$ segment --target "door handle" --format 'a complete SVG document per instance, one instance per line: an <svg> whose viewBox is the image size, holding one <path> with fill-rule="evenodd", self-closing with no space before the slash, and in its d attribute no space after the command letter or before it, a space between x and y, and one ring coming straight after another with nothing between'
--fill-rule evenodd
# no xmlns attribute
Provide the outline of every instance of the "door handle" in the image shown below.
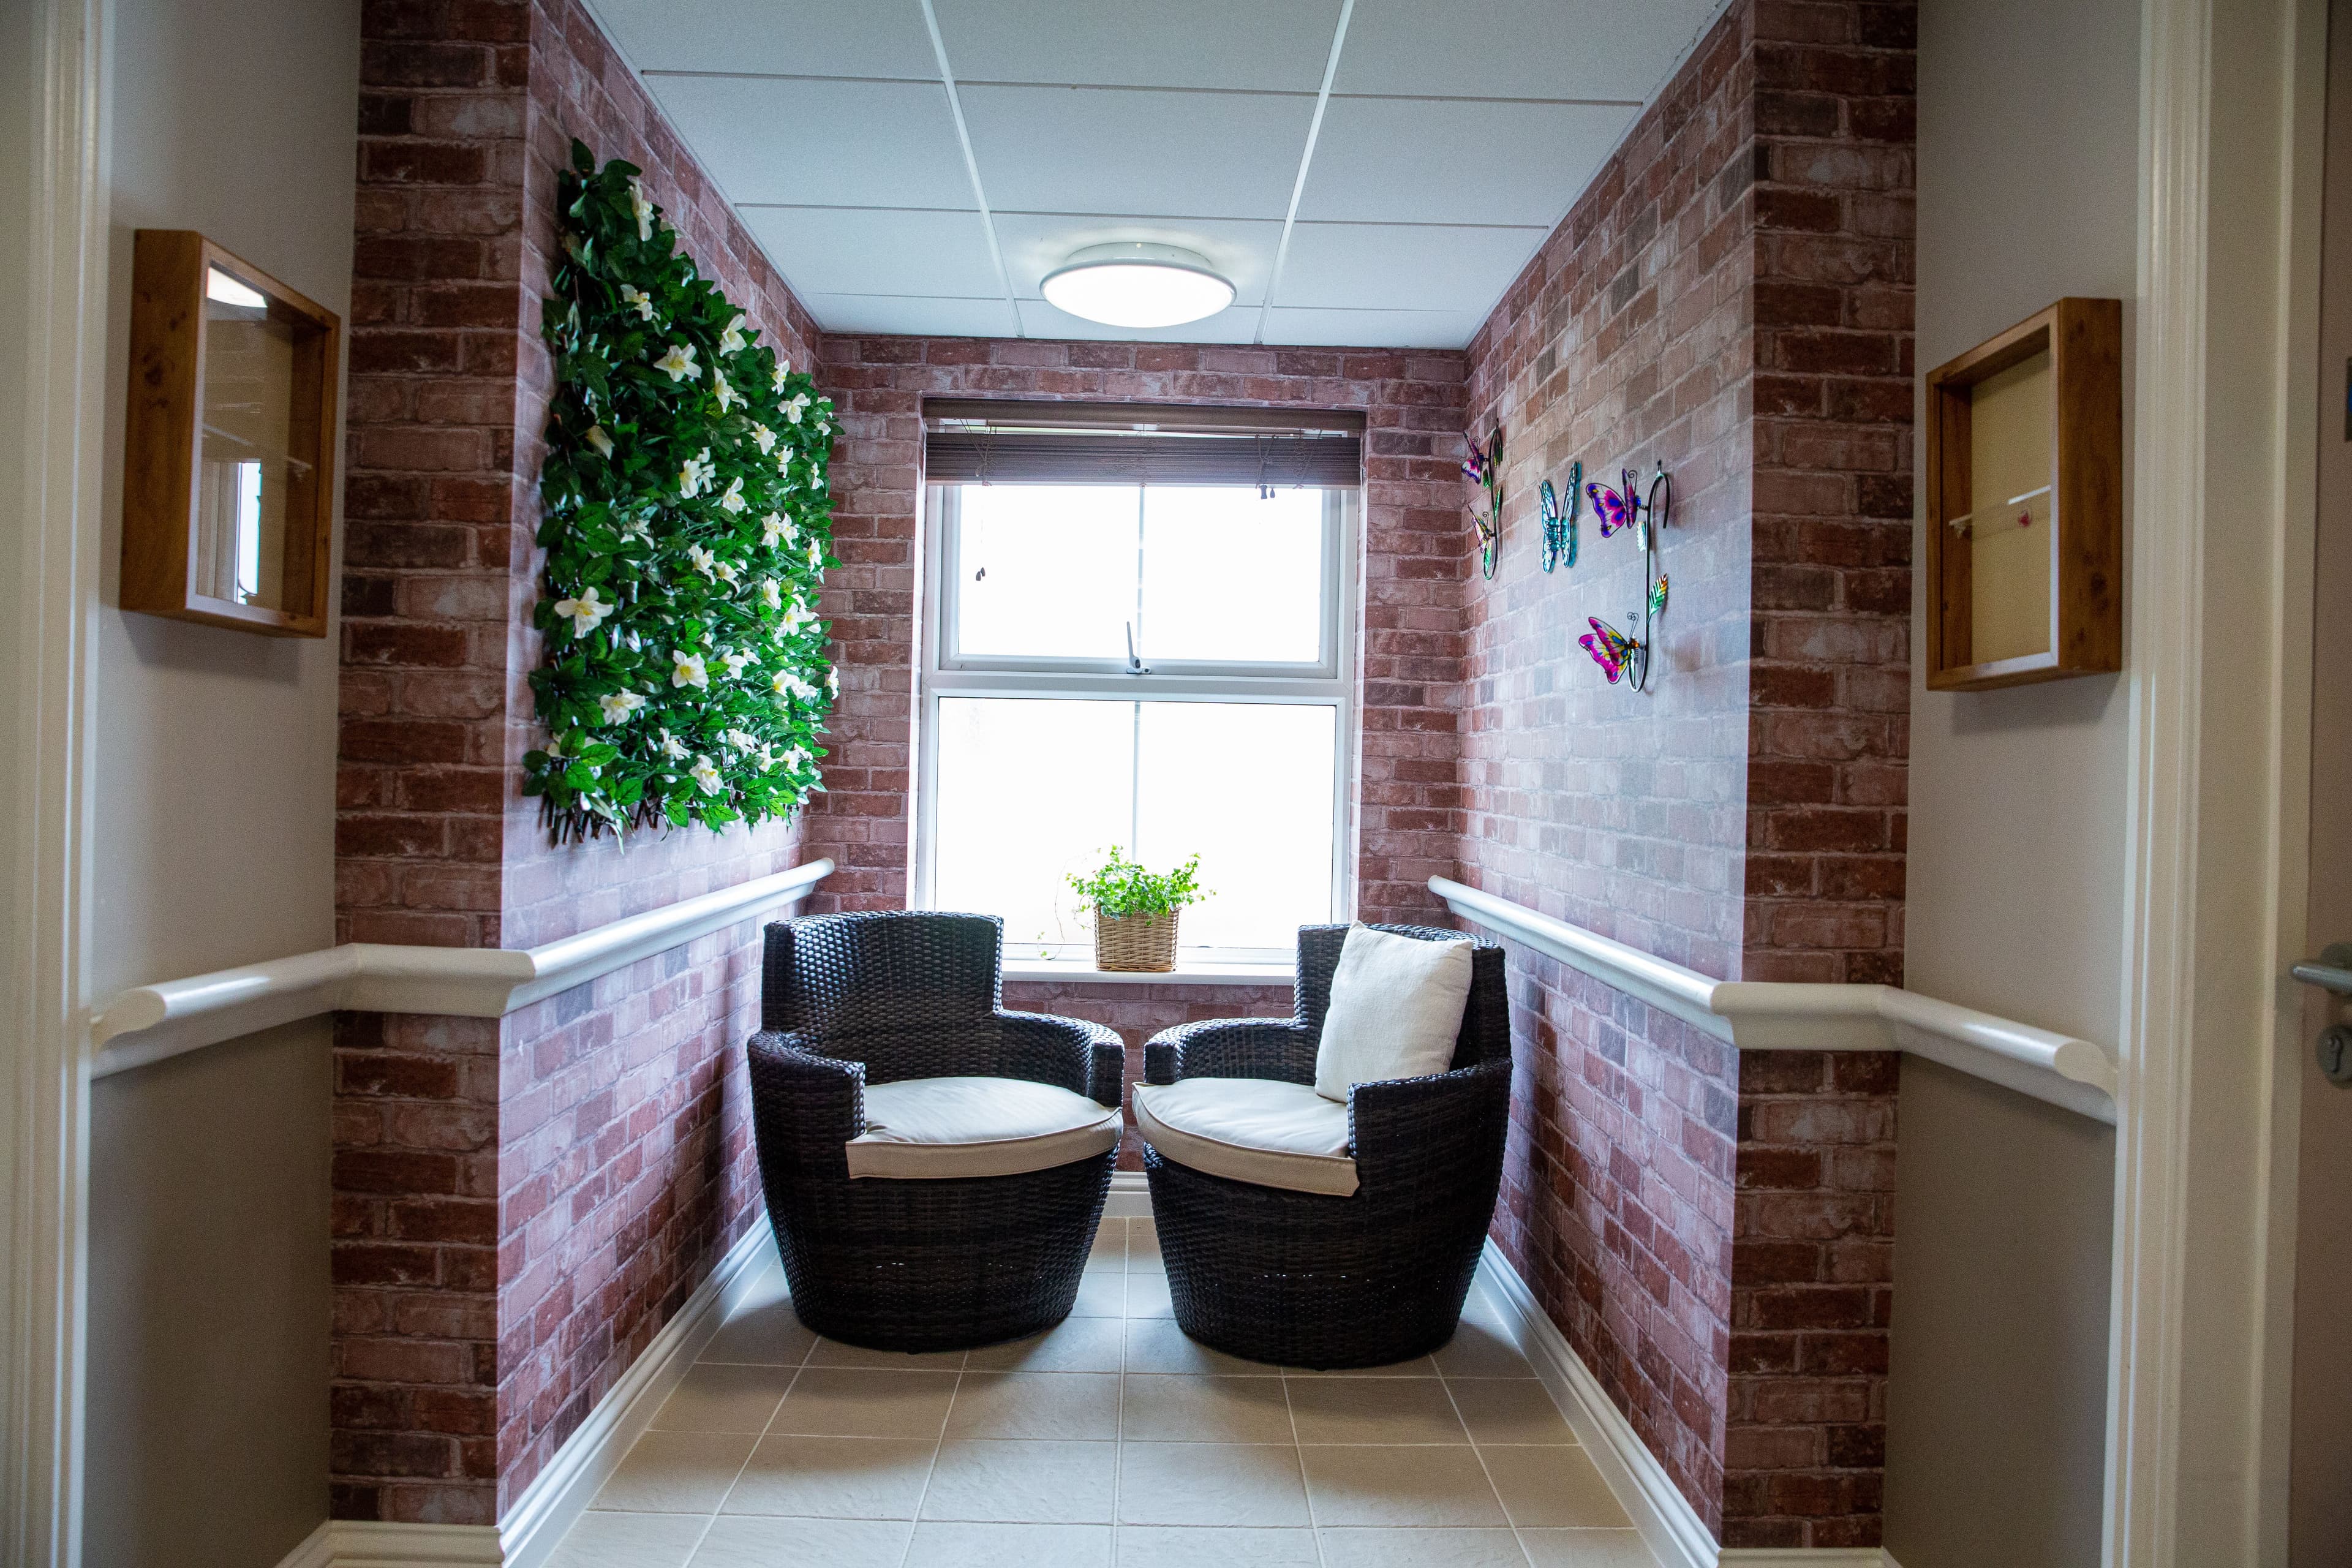
<svg viewBox="0 0 2352 1568"><path fill-rule="evenodd" d="M2293 977L2301 982L2321 987L2340 995L2352 995L2352 942L2338 942L2327 946L2317 958L2294 964L2291 971Z"/></svg>

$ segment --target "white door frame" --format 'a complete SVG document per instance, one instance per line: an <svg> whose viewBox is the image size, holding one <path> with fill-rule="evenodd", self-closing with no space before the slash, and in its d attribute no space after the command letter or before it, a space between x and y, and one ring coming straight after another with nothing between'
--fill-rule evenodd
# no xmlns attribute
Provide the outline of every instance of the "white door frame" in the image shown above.
<svg viewBox="0 0 2352 1568"><path fill-rule="evenodd" d="M2111 1568L2284 1563L2286 1352L2281 1316L2292 1300L2292 1071L2278 1070L2300 1048L2299 998L2283 973L2303 947L2316 371L2319 158L2324 146L2325 0L2144 0L2140 300L2137 331L2136 486L2128 658L2133 737L2105 1556Z"/></svg>
<svg viewBox="0 0 2352 1568"><path fill-rule="evenodd" d="M80 1550L88 1162L86 957L89 921L92 658L99 586L109 210L105 103L111 16L109 0L24 0L15 22L37 37L33 101L16 107L29 118L28 227L0 241L21 248L26 288L0 310L19 312L24 362L21 426L0 437L22 445L5 559L15 571L14 669L8 692L11 820L1 903L8 921L5 1003L6 1072L0 1074L0 1212L8 1226L0 1347L0 1559L12 1568L76 1568Z"/></svg>

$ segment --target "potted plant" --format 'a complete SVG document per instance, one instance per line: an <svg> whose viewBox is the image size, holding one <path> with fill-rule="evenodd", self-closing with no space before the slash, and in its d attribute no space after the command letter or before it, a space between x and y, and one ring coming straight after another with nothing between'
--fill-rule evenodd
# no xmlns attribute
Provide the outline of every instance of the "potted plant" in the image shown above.
<svg viewBox="0 0 2352 1568"><path fill-rule="evenodd" d="M1174 970L1180 910L1210 895L1197 884L1198 854L1170 873L1153 874L1113 847L1099 868L1088 874L1067 879L1081 899L1080 910L1092 910L1095 919L1095 960L1097 968L1108 971L1163 972Z"/></svg>

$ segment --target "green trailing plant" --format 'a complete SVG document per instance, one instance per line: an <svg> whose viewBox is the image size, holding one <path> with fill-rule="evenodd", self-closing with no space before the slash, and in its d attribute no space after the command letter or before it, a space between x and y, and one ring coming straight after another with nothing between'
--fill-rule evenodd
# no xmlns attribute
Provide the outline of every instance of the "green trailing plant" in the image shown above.
<svg viewBox="0 0 2352 1568"><path fill-rule="evenodd" d="M1080 897L1080 913L1092 910L1112 919L1168 914L1212 896L1197 883L1198 854L1169 873L1151 873L1115 847L1107 850L1103 865L1088 874L1069 876L1068 883Z"/></svg>
<svg viewBox="0 0 2352 1568"><path fill-rule="evenodd" d="M544 640L544 664L530 677L547 743L525 755L525 793L540 796L557 841L651 825L724 826L793 816L819 784L820 735L839 682L825 656L827 626L814 613L823 571L832 564L827 481L833 406L747 325L745 314L697 269L643 190L638 168L616 159L603 165L576 140L560 189L562 241L541 327L556 369L541 490L545 571L534 622Z"/></svg>

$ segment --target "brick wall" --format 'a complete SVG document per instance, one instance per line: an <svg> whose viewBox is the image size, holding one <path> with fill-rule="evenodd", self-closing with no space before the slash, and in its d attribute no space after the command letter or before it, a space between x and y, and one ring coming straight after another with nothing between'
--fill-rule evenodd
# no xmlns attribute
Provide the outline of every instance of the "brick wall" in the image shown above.
<svg viewBox="0 0 2352 1568"><path fill-rule="evenodd" d="M1500 304L1472 345L1471 426L1505 428L1506 548L1500 571L1468 593L1465 873L1481 886L1721 978L1899 981L1909 537L1910 7L1817 0L1752 0L1718 20ZM1521 1069L1497 1238L1691 1502L1731 1547L1875 1544L1891 1254L1893 1061L1796 1053L1744 1057L1580 973L1524 953L1511 966ZM1602 542L1588 512L1576 568L1541 574L1533 489L1580 457L1591 478L1665 462L1675 497L1659 557L1673 584L1646 694L1609 687L1573 641L1592 614L1622 626L1640 595L1640 558L1629 537Z"/></svg>
<svg viewBox="0 0 2352 1568"><path fill-rule="evenodd" d="M808 318L580 7L564 0L374 0L365 10L349 444L338 905L343 940L527 947L800 861L799 826L642 837L623 858L613 842L553 848L518 785L520 754L537 742L526 676L536 664L536 486L552 368L537 335L555 231L554 184L572 136L636 164L689 252L786 356L805 368L814 333ZM497 1517L758 1212L739 1050L756 1016L756 924L747 922L496 1022L401 1017L348 1020L338 1045L334 1506L337 1516L487 1522Z"/></svg>
<svg viewBox="0 0 2352 1568"><path fill-rule="evenodd" d="M846 564L828 581L823 607L843 648L843 698L824 795L808 814L809 849L841 864L811 907L851 910L902 908L908 883L921 510L919 403L926 394L1361 409L1367 418L1362 555L1363 628L1357 666L1362 738L1357 910L1363 920L1446 921L1424 884L1431 874L1451 874L1463 822L1455 759L1461 651L1460 597L1469 565L1458 504L1465 365L1460 353L848 336L826 337L818 379L835 399L842 431L833 469L836 553Z"/></svg>

